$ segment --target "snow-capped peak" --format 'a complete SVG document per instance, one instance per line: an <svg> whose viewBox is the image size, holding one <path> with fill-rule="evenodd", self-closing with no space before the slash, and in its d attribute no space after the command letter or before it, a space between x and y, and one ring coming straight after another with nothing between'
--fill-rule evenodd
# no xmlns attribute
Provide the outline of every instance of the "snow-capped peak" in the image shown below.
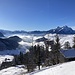
<svg viewBox="0 0 75 75"><path fill-rule="evenodd" d="M73 34L74 32L75 31L71 28L65 25L66 26L60 27L59 26L55 29L53 29L53 33L64 34Z"/></svg>
<svg viewBox="0 0 75 75"><path fill-rule="evenodd" d="M73 29L69 27L65 25L66 26L60 27L59 26L55 29L60 30L65 30L63 29L67 30L70 29L71 30Z"/></svg>

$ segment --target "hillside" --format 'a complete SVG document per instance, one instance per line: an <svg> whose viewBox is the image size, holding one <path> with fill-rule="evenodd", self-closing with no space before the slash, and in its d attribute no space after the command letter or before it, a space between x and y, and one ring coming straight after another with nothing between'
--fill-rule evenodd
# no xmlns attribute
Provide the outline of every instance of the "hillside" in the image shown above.
<svg viewBox="0 0 75 75"><path fill-rule="evenodd" d="M4 69L0 71L0 75L22 75L26 72L28 71L26 70L25 69L21 67L21 64L20 67L18 66L11 67Z"/></svg>
<svg viewBox="0 0 75 75"><path fill-rule="evenodd" d="M9 50L16 49L18 46L19 44L17 43L21 41L21 39L17 36L12 36L14 37L4 38L0 38L0 50Z"/></svg>
<svg viewBox="0 0 75 75"><path fill-rule="evenodd" d="M31 73L28 73L26 74L27 70L23 68L19 65L20 66L11 67L4 69L0 71L0 75L71 75L75 75L75 68L74 64L75 66L75 61L71 61L73 62L69 62L65 63L52 66L45 68L41 69L40 71L36 71Z"/></svg>
<svg viewBox="0 0 75 75"><path fill-rule="evenodd" d="M74 64L75 66L75 61L73 61L71 62L66 63L53 66L47 68L43 70L36 72L34 72L28 75L75 75L75 68Z"/></svg>

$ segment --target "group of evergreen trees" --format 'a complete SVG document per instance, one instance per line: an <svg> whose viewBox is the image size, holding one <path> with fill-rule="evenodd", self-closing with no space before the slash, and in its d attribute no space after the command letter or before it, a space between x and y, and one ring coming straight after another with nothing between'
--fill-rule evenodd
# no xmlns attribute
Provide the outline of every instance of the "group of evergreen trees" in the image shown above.
<svg viewBox="0 0 75 75"><path fill-rule="evenodd" d="M33 71L35 67L36 69L37 65L39 70L40 70L40 65L43 64L41 63L45 61L44 56L45 58L44 53L44 47L38 45L36 46L37 45L33 46L30 48L30 52L29 52L24 55L27 55L27 60L24 61L29 61L24 64L28 66L27 67L28 71Z"/></svg>
<svg viewBox="0 0 75 75"><path fill-rule="evenodd" d="M40 66L48 66L58 64L60 63L59 58L61 46L59 41L60 41L59 37L60 36L56 35L56 38L54 43L52 44L51 45L51 51L49 51L49 45L51 44L47 43L49 44L45 44L45 48L44 46L39 46L39 43L36 47L36 44L35 46L31 46L29 50L29 52L28 52L25 54L24 54L20 52L20 55L18 57L19 62L20 60L19 64L23 64L26 65L26 66L28 70L28 72L29 72L33 71L37 66L40 71ZM64 47L66 49L70 49L71 47L69 42L67 42L69 41L65 42ZM71 48L75 48L75 36L73 39L73 47Z"/></svg>
<svg viewBox="0 0 75 75"><path fill-rule="evenodd" d="M47 43L47 45L45 42L45 47L43 46L39 46L39 44L36 46L37 45L30 47L29 52L24 55L25 59L26 57L25 62L26 60L25 65L27 65L28 72L29 71L33 71L34 69L34 68L38 67L39 71L40 70L40 66L49 66L54 64L58 64L59 62L58 57L59 59L59 53L60 47L59 38L57 34L56 37L56 41L51 45L51 49L53 50L49 51L49 45L51 44Z"/></svg>
<svg viewBox="0 0 75 75"><path fill-rule="evenodd" d="M65 49L69 49L74 48L75 50L75 35L73 38L73 46L71 48L70 43L69 41L65 42L64 47Z"/></svg>

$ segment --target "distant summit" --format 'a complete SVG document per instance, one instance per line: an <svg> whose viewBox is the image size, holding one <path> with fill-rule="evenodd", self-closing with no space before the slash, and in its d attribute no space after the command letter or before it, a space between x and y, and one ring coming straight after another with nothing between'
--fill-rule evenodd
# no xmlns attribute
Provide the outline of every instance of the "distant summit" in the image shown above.
<svg viewBox="0 0 75 75"><path fill-rule="evenodd" d="M64 34L75 34L75 30L74 30L71 28L65 25L66 26L60 27L58 26L57 28L49 30L49 31L46 32L51 33Z"/></svg>

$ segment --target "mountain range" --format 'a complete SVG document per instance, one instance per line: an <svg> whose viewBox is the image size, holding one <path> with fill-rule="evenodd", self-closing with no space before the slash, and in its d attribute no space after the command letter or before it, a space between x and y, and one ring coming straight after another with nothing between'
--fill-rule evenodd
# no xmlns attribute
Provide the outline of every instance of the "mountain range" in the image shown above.
<svg viewBox="0 0 75 75"><path fill-rule="evenodd" d="M13 34L18 34L22 33L31 34L46 34L50 33L55 34L53 33L62 34L75 34L75 30L72 29L72 28L65 25L66 26L60 27L58 26L57 28L48 30L49 31L28 31L30 32L25 31L21 30L23 31L16 30L18 31L12 31L4 30L0 30L1 33L4 34L8 34L6 33Z"/></svg>

